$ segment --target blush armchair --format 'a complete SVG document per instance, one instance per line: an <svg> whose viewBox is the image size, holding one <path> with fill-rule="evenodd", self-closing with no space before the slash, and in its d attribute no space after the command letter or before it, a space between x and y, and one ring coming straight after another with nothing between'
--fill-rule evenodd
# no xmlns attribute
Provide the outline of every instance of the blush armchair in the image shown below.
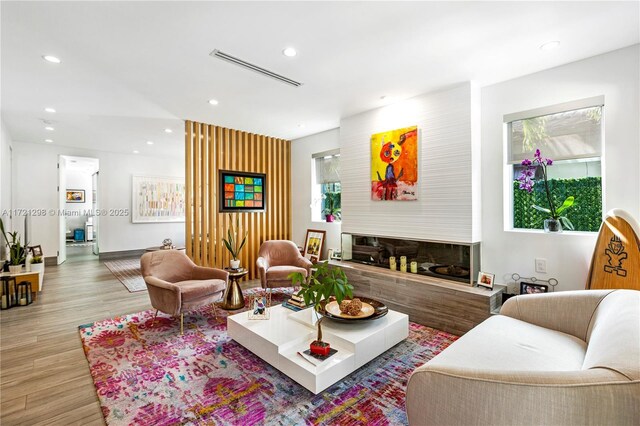
<svg viewBox="0 0 640 426"><path fill-rule="evenodd" d="M174 316L180 316L180 334L183 334L184 312L190 311L220 299L227 285L229 273L219 269L198 266L189 259L184 252L176 250L160 250L155 252L145 253L141 259L141 271L147 287L151 303L156 310L156 317L159 311Z"/></svg>
<svg viewBox="0 0 640 426"><path fill-rule="evenodd" d="M296 245L292 241L284 240L270 240L264 242L261 246L258 255L259 256L256 262L262 287L267 288L286 286L292 286L292 281L288 277L292 272L301 272L305 277L309 275L312 262L302 256Z"/></svg>

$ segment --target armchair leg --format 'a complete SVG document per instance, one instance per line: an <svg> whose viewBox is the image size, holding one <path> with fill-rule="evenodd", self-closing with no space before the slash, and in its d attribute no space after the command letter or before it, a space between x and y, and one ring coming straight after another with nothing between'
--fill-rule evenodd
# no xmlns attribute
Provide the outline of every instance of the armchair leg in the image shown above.
<svg viewBox="0 0 640 426"><path fill-rule="evenodd" d="M217 312L217 308L216 303L212 303L212 307L215 320L216 319L218 318Z"/></svg>
<svg viewBox="0 0 640 426"><path fill-rule="evenodd" d="M181 313L180 316L180 335L183 335L183 313Z"/></svg>
<svg viewBox="0 0 640 426"><path fill-rule="evenodd" d="M156 316L157 318L158 312L160 310L156 309L156 311L154 315L153 321L152 322L152 326L155 325L156 321Z"/></svg>

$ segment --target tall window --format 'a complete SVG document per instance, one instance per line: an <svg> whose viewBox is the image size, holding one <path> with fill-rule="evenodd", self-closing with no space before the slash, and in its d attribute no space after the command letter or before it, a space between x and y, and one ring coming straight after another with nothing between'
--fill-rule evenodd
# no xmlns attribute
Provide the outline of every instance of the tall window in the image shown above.
<svg viewBox="0 0 640 426"><path fill-rule="evenodd" d="M316 221L327 220L327 215L332 215L334 221L341 221L341 194L340 171L340 154L338 149L324 152L312 155L313 182L312 189L312 219Z"/></svg>
<svg viewBox="0 0 640 426"><path fill-rule="evenodd" d="M577 231L586 231L597 232L602 220L602 186L601 161L603 141L603 98L599 97L506 116L509 155L508 160L512 167L513 227L523 229L543 229L543 220L548 218L548 214L535 209L533 205L548 207L547 197L544 186L541 181L542 171L540 167L534 170L536 183L531 193L520 189L520 183L517 179L524 168L520 163L525 159L533 159L536 149L540 149L543 157L553 159L553 165L548 167L549 188L556 205L560 206L567 197L573 196L575 200L573 205L562 212Z"/></svg>

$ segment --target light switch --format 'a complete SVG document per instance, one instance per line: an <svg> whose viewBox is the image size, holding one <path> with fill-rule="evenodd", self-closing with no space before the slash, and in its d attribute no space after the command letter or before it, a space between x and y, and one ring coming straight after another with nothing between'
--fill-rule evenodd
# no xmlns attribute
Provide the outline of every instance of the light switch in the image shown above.
<svg viewBox="0 0 640 426"><path fill-rule="evenodd" d="M546 259L540 258L536 258L535 261L535 271L538 273L547 273Z"/></svg>

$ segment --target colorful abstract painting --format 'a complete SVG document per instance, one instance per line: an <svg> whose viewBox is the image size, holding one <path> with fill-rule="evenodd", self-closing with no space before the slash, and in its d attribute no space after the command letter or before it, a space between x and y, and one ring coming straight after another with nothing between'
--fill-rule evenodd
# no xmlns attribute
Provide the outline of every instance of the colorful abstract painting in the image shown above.
<svg viewBox="0 0 640 426"><path fill-rule="evenodd" d="M221 171L220 176L221 194L225 195L221 202L220 211L241 211L264 210L265 206L265 183L266 177L264 174Z"/></svg>
<svg viewBox="0 0 640 426"><path fill-rule="evenodd" d="M137 223L160 222L185 222L185 187L184 178L143 176L133 176L132 183L132 222Z"/></svg>
<svg viewBox="0 0 640 426"><path fill-rule="evenodd" d="M376 201L389 200L409 201L417 199L418 165L418 133L417 126L414 126L378 133L371 136L371 198Z"/></svg>

